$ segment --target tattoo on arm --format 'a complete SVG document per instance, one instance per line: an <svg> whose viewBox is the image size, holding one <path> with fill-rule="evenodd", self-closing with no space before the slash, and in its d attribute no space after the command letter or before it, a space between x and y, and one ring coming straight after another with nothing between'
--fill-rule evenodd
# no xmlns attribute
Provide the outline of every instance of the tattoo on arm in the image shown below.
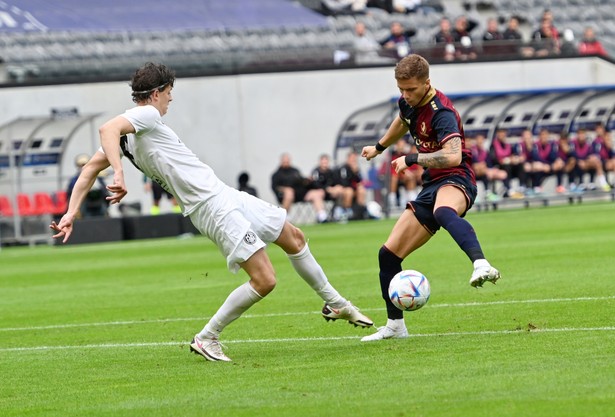
<svg viewBox="0 0 615 417"><path fill-rule="evenodd" d="M418 159L418 164L427 168L447 168L455 166L459 164L461 160L461 137L455 137L447 141L441 150L431 153L420 153Z"/></svg>

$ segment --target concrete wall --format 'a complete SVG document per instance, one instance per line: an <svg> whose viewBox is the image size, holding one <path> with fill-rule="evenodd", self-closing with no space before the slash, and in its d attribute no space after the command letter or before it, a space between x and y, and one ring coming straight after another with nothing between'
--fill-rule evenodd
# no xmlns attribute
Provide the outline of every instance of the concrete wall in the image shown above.
<svg viewBox="0 0 615 417"><path fill-rule="evenodd" d="M173 93L174 99L165 120L198 155L215 170L220 178L231 185L235 185L238 172L248 170L263 199L274 201L270 186L270 176L277 166L280 153L291 152L295 165L307 175L316 164L319 153L332 153L338 130L352 112L398 95L392 67L382 68L283 73L179 79ZM615 70L609 62L595 58L564 59L458 64L432 66L431 77L433 86L448 94L485 93L525 90L615 85ZM0 126L18 117L47 115L51 108L76 107L83 113L103 113L97 121L97 125L132 106L128 82L33 87L0 88ZM144 194L141 175L125 162L129 191L126 202L141 201L146 210L150 204L150 197ZM92 143L98 143L88 128L68 148L66 157L70 162L77 153L94 151ZM67 179L73 174L72 163L66 163L63 175ZM0 193L8 193L5 183L0 183Z"/></svg>

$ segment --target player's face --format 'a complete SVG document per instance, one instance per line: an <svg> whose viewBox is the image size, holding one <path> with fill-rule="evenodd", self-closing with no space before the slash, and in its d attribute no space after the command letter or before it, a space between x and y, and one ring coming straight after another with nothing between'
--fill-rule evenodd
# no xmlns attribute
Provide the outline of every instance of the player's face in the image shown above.
<svg viewBox="0 0 615 417"><path fill-rule="evenodd" d="M172 86L167 86L162 92L158 92L158 109L162 115L166 114L168 110L170 102L173 100L171 92L173 88Z"/></svg>
<svg viewBox="0 0 615 417"><path fill-rule="evenodd" d="M402 80L397 80L397 85L401 94L403 98L410 106L415 107L419 105L421 100L425 97L430 88L430 79L420 80L415 77L414 78Z"/></svg>

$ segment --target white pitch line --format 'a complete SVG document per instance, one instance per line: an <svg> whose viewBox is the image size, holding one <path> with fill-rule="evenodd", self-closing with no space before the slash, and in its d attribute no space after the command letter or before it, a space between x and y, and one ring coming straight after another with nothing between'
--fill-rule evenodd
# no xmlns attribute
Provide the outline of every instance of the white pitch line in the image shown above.
<svg viewBox="0 0 615 417"><path fill-rule="evenodd" d="M177 318L142 320L117 321L105 322L81 323L18 327L6 328L0 328L0 332L19 331L48 330L87 327L130 325L193 321L205 321L210 319L210 317L192 317L188 318ZM474 307L488 306L495 305L522 304L555 303L568 302L593 301L614 300L615 296L603 296L601 297L586 297L564 298L541 299L519 300L510 300L483 302L455 303L430 304L428 308ZM245 314L240 317L244 318L264 318L303 315L320 314L320 311L313 311L309 312L266 313L262 314ZM360 309L365 312L372 311L383 311L385 308L373 308L369 309Z"/></svg>
<svg viewBox="0 0 615 417"><path fill-rule="evenodd" d="M111 343L80 345L48 346L19 347L7 348L0 348L0 352L50 351L55 350L96 349L130 348L151 347L187 346L190 342L162 342L140 343ZM490 335L503 335L537 333L578 332L586 332L615 331L615 326L609 326L605 327L557 328L548 329L518 330L501 330L466 332L432 333L410 334L410 338L421 337L479 336ZM318 337L263 339L224 340L224 344L268 343L273 343L314 342L348 340L359 340L359 336L345 336L341 337Z"/></svg>

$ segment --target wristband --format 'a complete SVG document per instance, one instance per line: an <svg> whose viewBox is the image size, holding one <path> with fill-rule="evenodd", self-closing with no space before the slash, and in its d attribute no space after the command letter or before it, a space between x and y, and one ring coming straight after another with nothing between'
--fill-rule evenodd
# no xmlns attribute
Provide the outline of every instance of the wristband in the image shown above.
<svg viewBox="0 0 615 417"><path fill-rule="evenodd" d="M377 142L375 146L375 148L378 152L382 152L386 150L388 148L382 145L378 142Z"/></svg>
<svg viewBox="0 0 615 417"><path fill-rule="evenodd" d="M416 153L412 153L405 156L405 162L408 167L418 163L418 154Z"/></svg>

